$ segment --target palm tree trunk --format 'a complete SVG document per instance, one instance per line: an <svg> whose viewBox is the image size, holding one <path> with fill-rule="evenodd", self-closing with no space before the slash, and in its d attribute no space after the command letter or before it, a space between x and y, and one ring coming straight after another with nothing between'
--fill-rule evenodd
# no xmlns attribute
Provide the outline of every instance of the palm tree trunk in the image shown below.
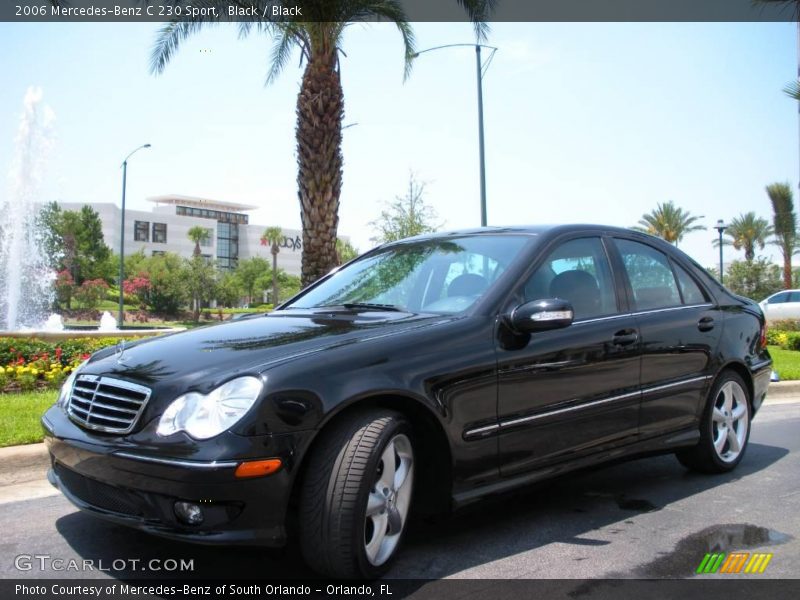
<svg viewBox="0 0 800 600"><path fill-rule="evenodd" d="M277 260L278 252L274 250L272 252L273 261L272 272L272 300L273 308L278 305L278 290L277 267Z"/></svg>
<svg viewBox="0 0 800 600"><path fill-rule="evenodd" d="M784 255L784 266L783 270L784 288L787 289L792 289L792 274L791 253L789 253Z"/></svg>
<svg viewBox="0 0 800 600"><path fill-rule="evenodd" d="M307 63L297 101L297 127L298 195L300 203L303 234L303 249L301 275L302 285L306 286L327 273L336 266L335 242L337 237L339 201L342 181L342 161L341 147L344 101L335 48L329 51L313 52L311 60Z"/></svg>

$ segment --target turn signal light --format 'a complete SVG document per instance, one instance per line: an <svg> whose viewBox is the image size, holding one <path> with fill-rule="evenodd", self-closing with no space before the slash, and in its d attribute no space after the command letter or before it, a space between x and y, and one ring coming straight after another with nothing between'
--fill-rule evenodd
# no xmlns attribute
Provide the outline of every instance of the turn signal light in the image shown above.
<svg viewBox="0 0 800 600"><path fill-rule="evenodd" d="M269 459L243 462L238 465L235 471L235 478L250 478L266 476L278 471L283 466L280 458Z"/></svg>

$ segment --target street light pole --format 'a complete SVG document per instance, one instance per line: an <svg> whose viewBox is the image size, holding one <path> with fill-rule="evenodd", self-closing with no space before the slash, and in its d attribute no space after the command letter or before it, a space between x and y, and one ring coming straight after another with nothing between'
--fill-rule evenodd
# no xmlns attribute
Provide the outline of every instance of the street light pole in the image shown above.
<svg viewBox="0 0 800 600"><path fill-rule="evenodd" d="M121 213L120 246L119 271L119 300L118 323L118 328L122 330L124 322L124 295L123 291L124 271L124 249L125 227L126 180L127 178L127 163L129 158L138 151L142 149L150 148L151 144L148 143L138 147L134 150L126 157L121 166L123 171L122 186Z"/></svg>
<svg viewBox="0 0 800 600"><path fill-rule="evenodd" d="M720 283L724 283L723 266L723 234L727 227L724 223L722 219L719 219L715 227L719 234L719 275Z"/></svg>
<svg viewBox="0 0 800 600"><path fill-rule="evenodd" d="M486 196L485 163L484 130L482 83L482 72L481 45L475 44L476 58L477 91L478 107L479 148L480 189L481 227L487 226L487 209Z"/></svg>
<svg viewBox="0 0 800 600"><path fill-rule="evenodd" d="M479 157L480 195L481 226L485 227L487 223L486 176L485 161L484 119L483 108L482 78L485 71L498 48L479 44L450 44L426 49L416 53L412 56L415 58L424 53L436 50L455 47L474 47L476 52L476 69L478 112ZM484 68L481 51L483 47L492 51L491 52Z"/></svg>

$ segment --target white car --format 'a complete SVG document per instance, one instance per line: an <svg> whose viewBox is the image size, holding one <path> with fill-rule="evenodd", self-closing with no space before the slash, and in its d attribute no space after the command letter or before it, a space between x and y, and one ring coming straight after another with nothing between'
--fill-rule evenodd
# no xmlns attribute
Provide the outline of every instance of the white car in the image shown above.
<svg viewBox="0 0 800 600"><path fill-rule="evenodd" d="M775 293L759 303L759 305L768 321L773 321L785 319L800 319L800 290L795 289L791 290L785 290Z"/></svg>

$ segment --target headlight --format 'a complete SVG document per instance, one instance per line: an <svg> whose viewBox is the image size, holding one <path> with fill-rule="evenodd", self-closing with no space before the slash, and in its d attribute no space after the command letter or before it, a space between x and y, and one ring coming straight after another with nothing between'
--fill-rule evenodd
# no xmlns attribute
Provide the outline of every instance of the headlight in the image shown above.
<svg viewBox="0 0 800 600"><path fill-rule="evenodd" d="M259 397L263 387L262 381L258 377L246 376L229 381L205 395L193 392L180 396L169 405L159 421L157 432L159 436L167 436L183 430L194 439L209 439L229 429L245 415Z"/></svg>
<svg viewBox="0 0 800 600"><path fill-rule="evenodd" d="M71 372L62 385L60 389L58 398L55 404L65 410L75 381L77 375L86 364L87 364L88 360L82 363Z"/></svg>

